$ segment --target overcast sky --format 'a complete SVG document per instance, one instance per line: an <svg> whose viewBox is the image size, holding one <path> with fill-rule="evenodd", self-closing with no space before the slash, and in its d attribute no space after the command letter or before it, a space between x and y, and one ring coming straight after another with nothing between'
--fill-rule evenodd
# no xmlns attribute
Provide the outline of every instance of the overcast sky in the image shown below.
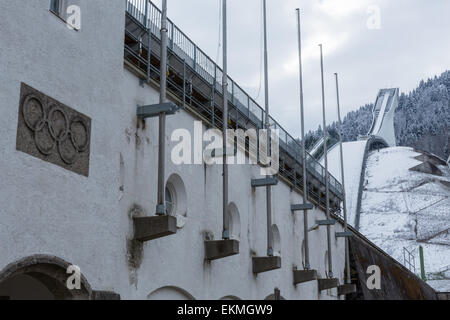
<svg viewBox="0 0 450 320"><path fill-rule="evenodd" d="M374 102L379 88L399 87L401 92L408 92L416 87L420 79L434 76L450 68L450 0L267 0L268 20L269 80L270 112L277 121L295 137L300 135L297 29L295 8L301 8L302 27L305 110L307 130L314 129L322 122L319 43L323 43L327 116L328 123L337 119L334 73L339 72L342 115L364 104ZM263 108L264 86L262 67L262 0L228 0L228 55L229 75L255 99L258 95L261 80L262 86L257 100ZM219 52L220 0L168 0L168 15L200 48L221 65L222 58ZM157 6L161 7L161 0L154 0Z"/></svg>

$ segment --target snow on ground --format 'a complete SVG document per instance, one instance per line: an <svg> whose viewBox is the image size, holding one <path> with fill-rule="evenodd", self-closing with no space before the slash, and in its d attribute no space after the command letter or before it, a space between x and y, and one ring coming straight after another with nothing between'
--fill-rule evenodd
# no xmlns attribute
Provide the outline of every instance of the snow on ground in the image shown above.
<svg viewBox="0 0 450 320"><path fill-rule="evenodd" d="M450 280L431 280L426 282L438 292L448 292L448 288L450 287Z"/></svg>
<svg viewBox="0 0 450 320"><path fill-rule="evenodd" d="M450 269L450 189L438 181L442 180L450 181L450 170L445 166L438 167L445 173L443 177L408 170L422 162L413 158L421 154L410 148L394 147L372 152L368 158L362 200L360 227L360 232L401 263L404 263L404 247L414 254L416 273L420 274L419 251L419 245L423 247L424 251L425 269L430 284L438 291L450 291L450 274L441 270Z"/></svg>
<svg viewBox="0 0 450 320"><path fill-rule="evenodd" d="M343 150L346 196L348 220L349 224L355 225L357 201L360 178L365 147L366 147L367 141L356 141L343 143ZM341 183L340 152L339 144L328 151L328 168L330 173ZM322 158L320 162L324 166L324 159Z"/></svg>

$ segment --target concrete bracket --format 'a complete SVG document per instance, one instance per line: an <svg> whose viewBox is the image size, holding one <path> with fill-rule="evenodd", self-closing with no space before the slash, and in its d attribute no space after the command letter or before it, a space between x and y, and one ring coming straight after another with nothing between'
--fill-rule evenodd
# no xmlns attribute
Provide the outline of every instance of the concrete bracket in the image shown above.
<svg viewBox="0 0 450 320"><path fill-rule="evenodd" d="M278 178L274 177L266 177L268 178L258 179L252 179L251 182L251 186L254 187L258 187L273 186L278 184Z"/></svg>
<svg viewBox="0 0 450 320"><path fill-rule="evenodd" d="M239 254L239 241L235 240L227 239L225 240L205 241L205 259L210 261L219 259L227 257L234 255Z"/></svg>
<svg viewBox="0 0 450 320"><path fill-rule="evenodd" d="M354 284L346 284L338 286L338 295L345 295L349 294L356 293L356 285Z"/></svg>
<svg viewBox="0 0 450 320"><path fill-rule="evenodd" d="M253 268L253 273L257 274L281 268L281 257L277 256L266 256L264 257L254 257L252 258Z"/></svg>
<svg viewBox="0 0 450 320"><path fill-rule="evenodd" d="M331 219L329 220L316 220L316 224L320 226L335 225L336 221Z"/></svg>
<svg viewBox="0 0 450 320"><path fill-rule="evenodd" d="M224 153L222 148L217 148L219 149L213 149L211 153L211 157L214 158L219 158L223 157ZM237 153L237 149L235 148L227 148L226 151L226 156L231 157L231 156L235 156Z"/></svg>
<svg viewBox="0 0 450 320"><path fill-rule="evenodd" d="M293 270L294 284L295 285L302 283L313 281L317 280L317 271L315 270Z"/></svg>
<svg viewBox="0 0 450 320"><path fill-rule="evenodd" d="M177 233L177 221L176 217L165 215L163 216L141 217L137 217L133 218L135 235L135 239L139 241L144 242L167 236Z"/></svg>
<svg viewBox="0 0 450 320"><path fill-rule="evenodd" d="M349 238L353 236L353 233L351 232L336 232L335 235L336 238Z"/></svg>
<svg viewBox="0 0 450 320"><path fill-rule="evenodd" d="M308 203L304 204L292 204L291 207L291 211L295 212L295 211L312 210L314 209L314 206L312 204Z"/></svg>
<svg viewBox="0 0 450 320"><path fill-rule="evenodd" d="M337 288L339 285L339 280L336 278L329 278L325 279L318 279L318 285L319 291L322 291L334 288Z"/></svg>
<svg viewBox="0 0 450 320"><path fill-rule="evenodd" d="M99 291L93 290L91 296L91 300L121 300L121 299L120 295L114 292L106 291Z"/></svg>
<svg viewBox="0 0 450 320"><path fill-rule="evenodd" d="M180 108L175 104L171 102L166 102L168 103L149 105L139 106L138 104L137 109L137 117L140 119L144 119L149 118L156 117L163 113L167 115L172 115L179 111Z"/></svg>

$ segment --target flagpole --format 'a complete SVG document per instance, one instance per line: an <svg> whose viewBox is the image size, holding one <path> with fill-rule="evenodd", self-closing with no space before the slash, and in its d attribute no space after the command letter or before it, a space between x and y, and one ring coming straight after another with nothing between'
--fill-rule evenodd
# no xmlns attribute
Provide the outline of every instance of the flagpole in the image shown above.
<svg viewBox="0 0 450 320"><path fill-rule="evenodd" d="M306 147L305 136L304 113L303 83L302 68L302 55L301 32L300 9L296 9L297 13L298 35L298 43L299 65L300 92L300 99L301 131L302 153L302 165L303 187L303 204L306 205L308 198L307 180L306 163ZM305 259L305 264L304 269L309 270L310 269L309 252L308 211L307 209L304 210L304 237Z"/></svg>
<svg viewBox="0 0 450 320"><path fill-rule="evenodd" d="M337 106L338 119L339 131L338 129L339 134L340 154L341 176L341 180L343 191L343 201L344 223L344 231L346 232L348 231L347 218L347 211L345 185L344 163L343 158L342 130L342 124L340 112L340 107L339 86L338 75L339 74L335 73L336 86ZM346 283L349 284L351 283L350 267L349 256L349 246L348 239L349 238L345 237L345 257L346 279Z"/></svg>
<svg viewBox="0 0 450 320"><path fill-rule="evenodd" d="M226 0L222 0L223 26L223 74L222 81L223 103L223 118L222 137L223 143L222 147L223 167L223 232L222 236L224 240L229 239L229 221L227 212L228 208L228 175L227 152L227 134L226 134L228 127L228 85L227 62L227 5Z"/></svg>
<svg viewBox="0 0 450 320"><path fill-rule="evenodd" d="M267 37L267 19L266 0L263 0L263 9L264 31L264 63L265 85L265 125L267 136L267 153L270 149L270 132L269 109L269 91L268 84L269 86L268 75L268 60ZM271 200L271 186L266 186L266 193L267 233L267 256L273 256L273 246L272 231Z"/></svg>
<svg viewBox="0 0 450 320"><path fill-rule="evenodd" d="M323 147L324 151L325 173L326 200L326 212L327 220L330 220L330 208L329 204L330 200L329 193L329 181L328 162L328 158L327 151L328 153L327 142L327 137L326 116L325 99L324 78L323 55L323 48L321 43L320 46L320 53L321 75L322 99L323 124L323 134L324 142ZM331 278L333 277L332 264L331 241L331 229L330 225L327 225L327 232L328 254L328 277Z"/></svg>

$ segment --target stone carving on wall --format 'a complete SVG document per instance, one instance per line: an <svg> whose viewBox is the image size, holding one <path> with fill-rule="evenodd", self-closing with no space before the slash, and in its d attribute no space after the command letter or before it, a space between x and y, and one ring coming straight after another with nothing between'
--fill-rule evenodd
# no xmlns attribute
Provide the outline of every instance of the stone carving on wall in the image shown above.
<svg viewBox="0 0 450 320"><path fill-rule="evenodd" d="M21 85L16 149L84 176L89 176L90 141L91 123L90 118L61 103L23 83Z"/></svg>

